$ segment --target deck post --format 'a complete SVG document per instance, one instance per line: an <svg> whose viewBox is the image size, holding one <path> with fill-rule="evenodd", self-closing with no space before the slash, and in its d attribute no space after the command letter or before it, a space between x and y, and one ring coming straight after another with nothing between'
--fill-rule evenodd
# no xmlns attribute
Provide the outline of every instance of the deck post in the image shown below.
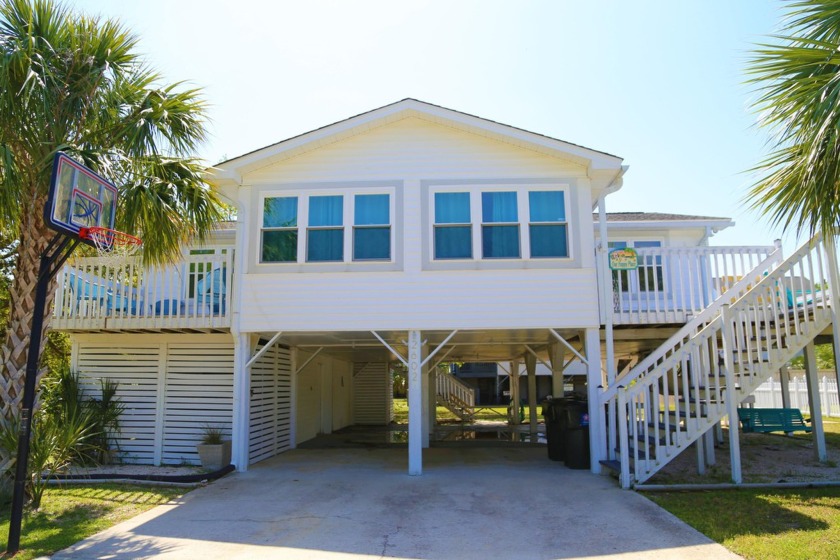
<svg viewBox="0 0 840 560"><path fill-rule="evenodd" d="M552 396L555 398L560 398L564 396L565 389L564 386L564 376L565 356L566 350L564 346L558 342L553 342L549 347L549 356L552 372Z"/></svg>
<svg viewBox="0 0 840 560"><path fill-rule="evenodd" d="M834 355L835 377L837 384L838 393L840 393L840 327L838 327L838 315L840 315L840 271L838 267L835 238L833 234L829 233L823 233L824 244L829 272L829 292L831 295L830 301L832 322L832 342Z"/></svg>
<svg viewBox="0 0 840 560"><path fill-rule="evenodd" d="M827 456L824 429L823 427L818 374L814 344L812 340L806 346L803 353L805 365L807 389L812 426L812 430L814 443L814 450L816 459L820 461L827 461Z"/></svg>
<svg viewBox="0 0 840 560"><path fill-rule="evenodd" d="M742 484L742 479L739 427L738 406L739 402L735 390L734 367L734 359L735 343L733 330L734 326L729 303L722 305L721 314L723 341L725 392L729 429L731 474L732 480L735 484Z"/></svg>
<svg viewBox="0 0 840 560"><path fill-rule="evenodd" d="M588 364L587 389L589 407L590 423L589 427L590 443L591 472L598 475L601 471L601 460L607 457L606 451L607 445L606 441L604 408L600 403L600 397L602 380L601 365L601 345L599 328L590 328L585 330L585 351Z"/></svg>
<svg viewBox="0 0 840 560"><path fill-rule="evenodd" d="M790 383L790 378L789 371L786 365L784 365L779 369L782 401L782 408L791 408L790 389L789 385Z"/></svg>
<svg viewBox="0 0 840 560"><path fill-rule="evenodd" d="M433 437L436 423L437 397L437 365L430 362L424 367L428 388L427 395L429 407L428 407L427 438L429 440ZM424 345L424 353L423 351L424 360L428 355L428 347ZM426 447L430 445L427 440Z"/></svg>
<svg viewBox="0 0 840 560"><path fill-rule="evenodd" d="M248 467L250 399L251 355L251 338L249 333L240 333L234 337L233 407L232 428L232 461L238 472L247 471Z"/></svg>
<svg viewBox="0 0 840 560"><path fill-rule="evenodd" d="M422 393L421 365L422 361L422 343L420 330L409 330L408 335L408 420L408 474L414 476L422 474L422 423L424 415L422 411L423 398Z"/></svg>
<svg viewBox="0 0 840 560"><path fill-rule="evenodd" d="M520 423L520 377L519 375L520 363L519 359L515 359L510 362L510 373L509 380L511 404L511 414L512 412L511 424L518 426Z"/></svg>
<svg viewBox="0 0 840 560"><path fill-rule="evenodd" d="M428 364L423 365L421 361L422 412L422 448L429 448L430 444L430 422L434 415L435 400L430 391L432 390L429 373L430 368ZM421 358L424 362L429 353L428 344L421 344Z"/></svg>
<svg viewBox="0 0 840 560"><path fill-rule="evenodd" d="M536 368L536 357L532 354L526 353L524 357L527 375L528 385L528 399L529 417L530 433L532 438L530 442L536 441L537 425L537 391Z"/></svg>

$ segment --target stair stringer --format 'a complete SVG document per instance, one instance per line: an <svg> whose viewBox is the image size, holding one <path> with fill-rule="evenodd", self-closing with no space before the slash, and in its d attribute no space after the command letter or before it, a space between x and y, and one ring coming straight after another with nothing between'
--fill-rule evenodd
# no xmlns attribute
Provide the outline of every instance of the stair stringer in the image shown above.
<svg viewBox="0 0 840 560"><path fill-rule="evenodd" d="M791 284L796 273L808 268L814 285L827 285L828 272L825 267L824 248L819 234L809 241L771 272L767 273L731 305L723 305L721 311L705 325L692 325L687 335L670 340L625 377L622 382L602 403L615 406L622 487L646 481L725 417L733 413L739 403L831 324L830 298L822 299L813 294L791 304L791 298L781 287Z"/></svg>

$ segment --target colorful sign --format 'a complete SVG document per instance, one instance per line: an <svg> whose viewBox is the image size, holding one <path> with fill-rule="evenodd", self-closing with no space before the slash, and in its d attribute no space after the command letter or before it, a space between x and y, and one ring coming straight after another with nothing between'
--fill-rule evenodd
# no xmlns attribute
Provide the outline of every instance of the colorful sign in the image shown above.
<svg viewBox="0 0 840 560"><path fill-rule="evenodd" d="M622 248L620 249L616 249L609 252L609 266L611 270L634 270L638 268L638 253L632 248Z"/></svg>

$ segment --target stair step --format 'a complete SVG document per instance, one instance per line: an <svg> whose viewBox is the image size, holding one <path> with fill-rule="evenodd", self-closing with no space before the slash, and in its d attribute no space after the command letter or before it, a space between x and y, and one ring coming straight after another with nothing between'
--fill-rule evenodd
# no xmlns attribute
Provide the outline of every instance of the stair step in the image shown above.
<svg viewBox="0 0 840 560"><path fill-rule="evenodd" d="M620 461L616 460L600 460L599 463L603 466L616 472L620 473L621 469L621 465Z"/></svg>

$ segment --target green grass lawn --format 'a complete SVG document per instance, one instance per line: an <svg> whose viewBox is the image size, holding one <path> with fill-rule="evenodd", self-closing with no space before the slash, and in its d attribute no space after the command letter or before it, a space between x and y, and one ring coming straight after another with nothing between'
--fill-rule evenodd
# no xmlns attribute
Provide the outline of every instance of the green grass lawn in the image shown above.
<svg viewBox="0 0 840 560"><path fill-rule="evenodd" d="M749 559L764 560L801 560L840 558L840 487L790 490L743 490L696 492L677 492L644 494L649 498L687 523L732 551Z"/></svg>
<svg viewBox="0 0 840 560"><path fill-rule="evenodd" d="M475 420L492 421L506 421L507 417L507 406L497 406L495 407L482 407L476 411ZM403 398L394 398L393 402L394 412L394 422L398 424L408 424L408 410L407 399ZM436 406L437 421L442 423L453 422L460 422L460 419L443 406Z"/></svg>
<svg viewBox="0 0 840 560"><path fill-rule="evenodd" d="M647 497L709 537L736 553L750 559L787 560L840 558L840 487L806 489L752 489L688 492L670 492L642 493ZM772 449L787 446L799 446L811 440L811 434L799 433L791 438L780 435L750 434L752 447ZM840 448L840 421L835 418L824 418L827 448L836 450ZM811 450L803 448L803 461L811 460ZM661 482L704 482L699 477L690 481L666 480ZM706 480L705 482L726 482L727 480ZM791 465L792 473L797 466Z"/></svg>
<svg viewBox="0 0 840 560"><path fill-rule="evenodd" d="M149 487L145 485L107 484L51 487L46 490L40 510L36 512L26 511L23 523L20 552L14 556L14 560L26 560L50 554L74 544L78 541L154 507L179 497L189 490L182 488L159 486ZM4 504L0 516L0 544L5 552L8 537L10 508L8 504Z"/></svg>

